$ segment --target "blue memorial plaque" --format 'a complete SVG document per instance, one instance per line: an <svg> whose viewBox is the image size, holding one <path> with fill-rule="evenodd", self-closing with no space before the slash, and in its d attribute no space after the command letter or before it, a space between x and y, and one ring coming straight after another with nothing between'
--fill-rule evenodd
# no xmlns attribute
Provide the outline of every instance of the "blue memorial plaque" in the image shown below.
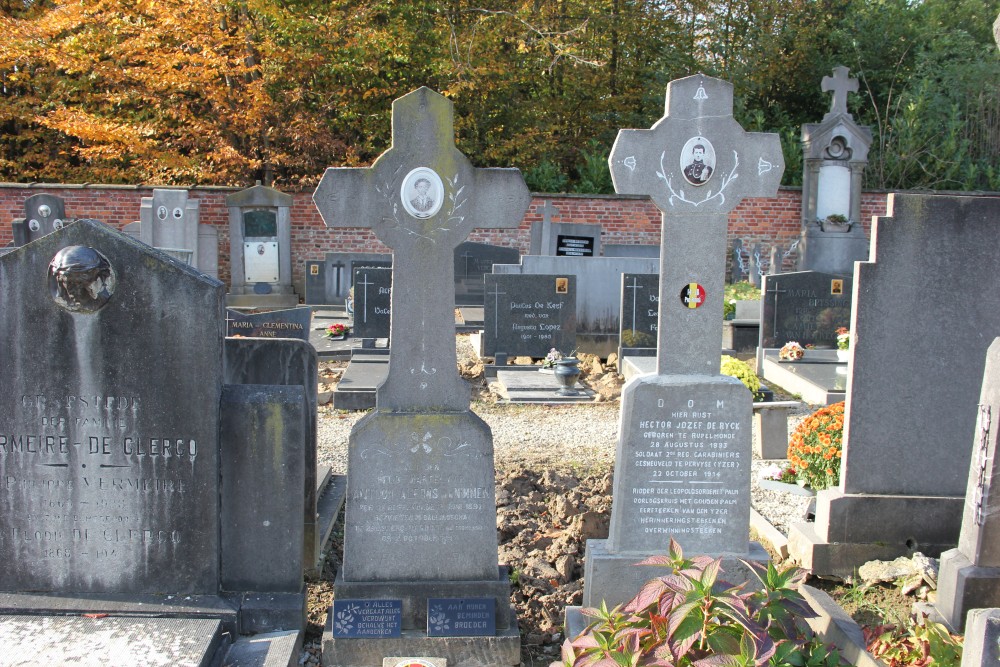
<svg viewBox="0 0 1000 667"><path fill-rule="evenodd" d="M477 636L492 636L496 635L495 600L491 598L428 598L427 603L427 635L442 637Z"/></svg>
<svg viewBox="0 0 1000 667"><path fill-rule="evenodd" d="M402 600L348 600L334 600L332 622L334 638L372 638L401 637Z"/></svg>

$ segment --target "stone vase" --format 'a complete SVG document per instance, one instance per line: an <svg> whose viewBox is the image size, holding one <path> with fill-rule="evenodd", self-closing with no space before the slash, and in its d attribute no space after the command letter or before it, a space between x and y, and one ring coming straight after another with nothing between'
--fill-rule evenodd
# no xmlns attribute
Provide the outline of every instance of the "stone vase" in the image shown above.
<svg viewBox="0 0 1000 667"><path fill-rule="evenodd" d="M849 362L850 358L850 349L837 349L837 358L839 362Z"/></svg>
<svg viewBox="0 0 1000 667"><path fill-rule="evenodd" d="M562 387L555 393L562 396L575 396L580 393L574 388L581 372L578 366L579 360L573 357L568 357L556 361L554 375Z"/></svg>

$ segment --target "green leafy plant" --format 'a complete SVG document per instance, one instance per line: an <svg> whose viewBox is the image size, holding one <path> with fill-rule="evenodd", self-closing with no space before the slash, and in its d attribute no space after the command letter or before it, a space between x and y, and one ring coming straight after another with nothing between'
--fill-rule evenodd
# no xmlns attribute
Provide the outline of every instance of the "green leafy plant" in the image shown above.
<svg viewBox="0 0 1000 667"><path fill-rule="evenodd" d="M780 571L770 561L766 566L745 561L760 583L760 590L746 591L746 583L735 585L720 579L722 560L701 556L686 558L679 544L671 538L667 555L650 557L637 565L669 567L670 573L650 580L630 602L609 611L603 603L601 608L586 608L582 612L593 620L579 636L563 643L561 661L552 663L550 667L685 667L785 665L820 665L832 667L842 664L838 652L826 648L797 620L816 616L797 590L806 573L795 566Z"/></svg>
<svg viewBox="0 0 1000 667"><path fill-rule="evenodd" d="M836 486L839 482L841 466L844 416L845 402L841 402L819 409L800 423L790 438L787 455L791 466L795 471L797 481L812 489L820 490Z"/></svg>
<svg viewBox="0 0 1000 667"><path fill-rule="evenodd" d="M543 160L535 166L529 169L524 173L524 178L530 190L534 192L555 193L565 192L569 181L568 177L555 162L548 160Z"/></svg>
<svg viewBox="0 0 1000 667"><path fill-rule="evenodd" d="M964 641L960 637L950 634L946 627L924 617L914 622L908 623L905 627L889 625L881 625L863 629L867 650L889 667L901 667L909 665L936 665L957 667L961 662Z"/></svg>
<svg viewBox="0 0 1000 667"><path fill-rule="evenodd" d="M760 379L752 368L745 362L724 354L721 358L721 363L720 372L725 375L737 378L743 383L752 394L755 401L763 400L763 395L760 391Z"/></svg>
<svg viewBox="0 0 1000 667"><path fill-rule="evenodd" d="M851 334L850 330L845 327L840 327L836 329L837 350L847 350L850 348Z"/></svg>

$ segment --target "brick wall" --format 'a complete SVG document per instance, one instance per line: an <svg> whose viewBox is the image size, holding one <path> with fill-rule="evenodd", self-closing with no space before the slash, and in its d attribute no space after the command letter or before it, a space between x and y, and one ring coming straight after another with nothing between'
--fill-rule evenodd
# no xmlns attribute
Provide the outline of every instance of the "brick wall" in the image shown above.
<svg viewBox="0 0 1000 667"><path fill-rule="evenodd" d="M536 194L519 228L510 230L475 230L468 240L516 248L523 254L529 251L531 222L541 221L540 207L549 199L561 211L555 222L589 223L602 225L602 244L648 245L659 244L660 214L647 198L631 196L550 195ZM139 219L140 198L152 196L152 187L141 186L59 185L36 185L0 184L0 248L12 241L11 220L23 217L23 202L28 196L44 192L64 198L67 218L94 218L118 228ZM325 226L311 199L311 192L294 192L291 212L293 279L301 297L305 260L322 260L331 251L388 252L371 231L363 228L330 229ZM733 239L740 238L748 251L759 243L768 248L777 242L785 251L800 234L801 191L795 188L782 188L775 197L746 200L730 214L727 246L731 248ZM200 200L200 222L219 227L220 279L228 284L230 276L228 214L224 198L238 189L218 187L203 187L190 190L191 196ZM865 192L861 200L866 234L870 228L871 216L886 214L886 192ZM792 270L792 261L789 257L783 270Z"/></svg>

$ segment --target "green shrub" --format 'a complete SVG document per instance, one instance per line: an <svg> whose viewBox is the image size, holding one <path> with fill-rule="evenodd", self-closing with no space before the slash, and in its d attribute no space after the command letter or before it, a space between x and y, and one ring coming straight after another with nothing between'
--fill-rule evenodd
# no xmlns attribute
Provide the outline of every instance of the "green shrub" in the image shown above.
<svg viewBox="0 0 1000 667"><path fill-rule="evenodd" d="M780 571L770 561L765 565L744 561L761 583L760 590L745 592L746 583L735 586L718 578L721 571L721 560L700 556L685 558L679 544L671 538L668 555L650 557L637 565L669 566L670 573L647 582L636 597L621 608L584 608L583 614L595 620L579 636L563 644L561 662L553 662L550 667L633 667L651 665L682 667L782 665L810 665L832 667L843 664L837 651L825 648L799 620L816 616L797 589L805 577L806 572L793 566Z"/></svg>
<svg viewBox="0 0 1000 667"><path fill-rule="evenodd" d="M760 380L752 368L745 362L727 355L722 355L720 373L739 379L751 392L755 401L759 401L763 399L763 395L760 391Z"/></svg>

